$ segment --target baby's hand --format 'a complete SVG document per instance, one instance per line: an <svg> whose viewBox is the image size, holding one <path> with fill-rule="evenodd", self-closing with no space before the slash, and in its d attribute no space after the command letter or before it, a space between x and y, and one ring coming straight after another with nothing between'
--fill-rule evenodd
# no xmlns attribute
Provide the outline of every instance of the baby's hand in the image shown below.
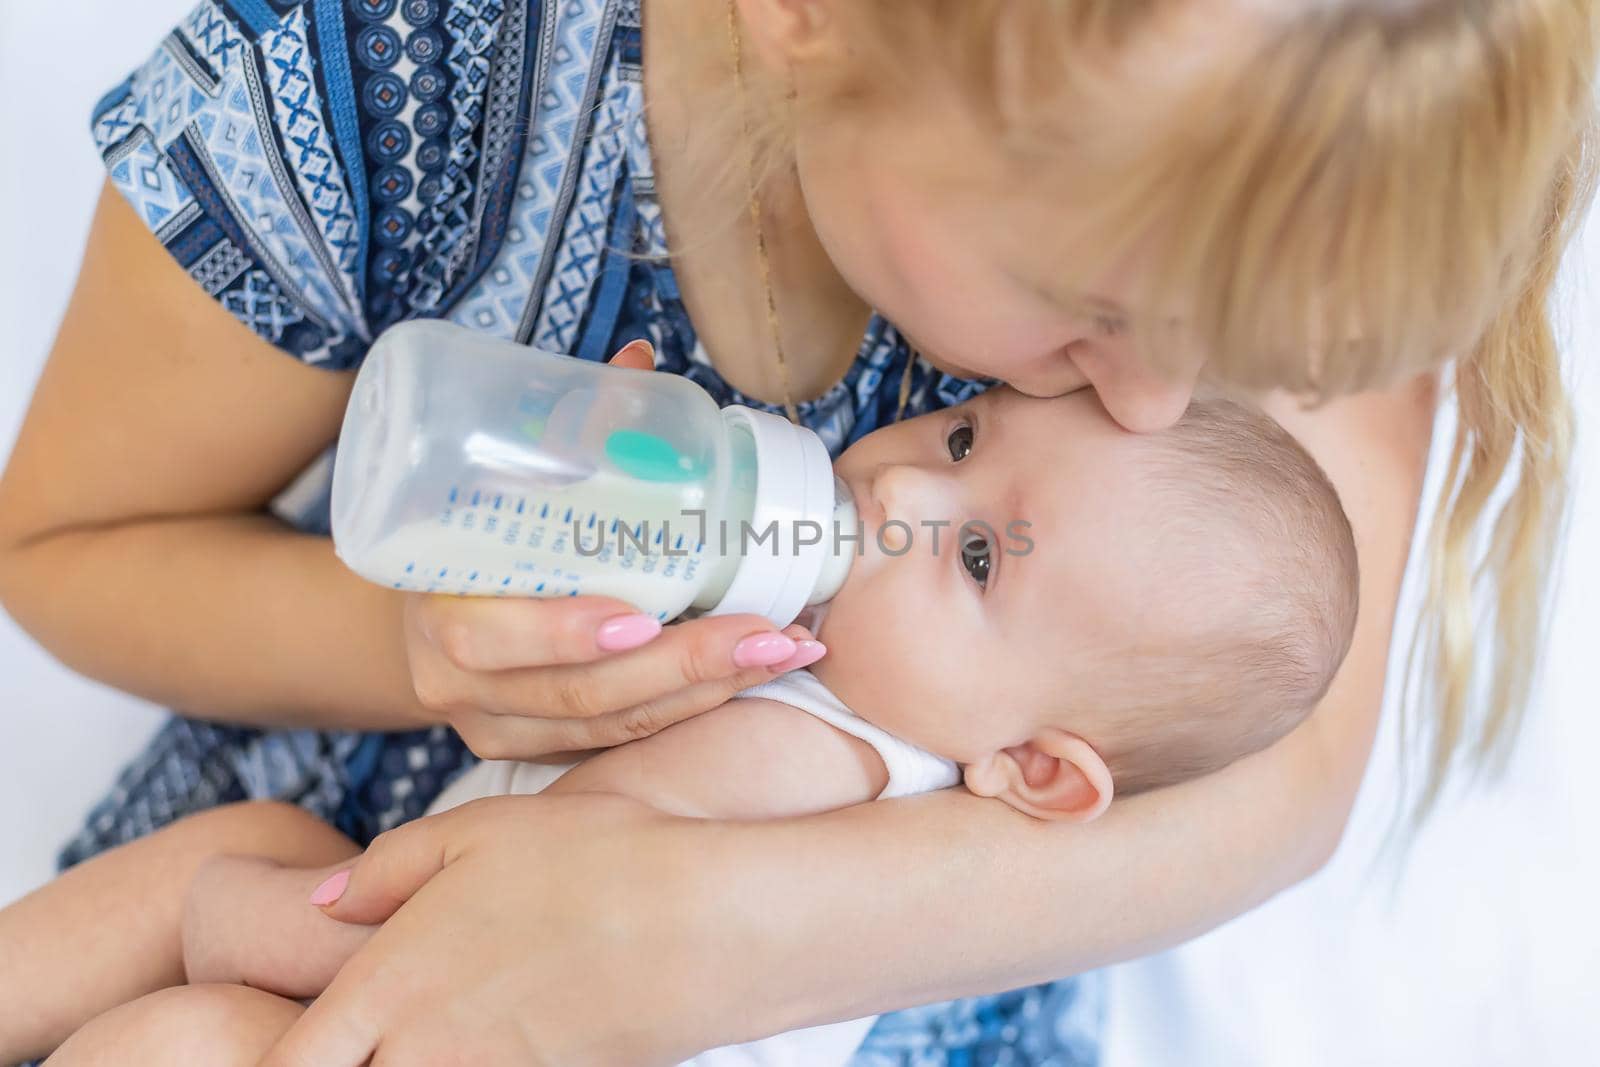
<svg viewBox="0 0 1600 1067"><path fill-rule="evenodd" d="M183 957L188 982L242 984L295 999L317 996L376 928L336 923L309 902L312 891L332 873L347 864L313 870L287 868L269 860L253 857L223 856L208 860L198 871L186 896L182 926Z"/></svg>

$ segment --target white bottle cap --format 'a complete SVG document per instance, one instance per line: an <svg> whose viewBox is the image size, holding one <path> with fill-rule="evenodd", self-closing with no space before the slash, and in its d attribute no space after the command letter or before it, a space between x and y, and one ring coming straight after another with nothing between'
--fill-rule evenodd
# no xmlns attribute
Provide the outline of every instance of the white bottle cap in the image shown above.
<svg viewBox="0 0 1600 1067"><path fill-rule="evenodd" d="M725 594L707 614L751 613L764 616L778 626L788 626L803 610L838 542L832 525L835 508L835 482L830 455L816 434L777 415L737 405L722 408L724 419L744 425L753 439L757 468L755 497L749 536L741 528L727 530L729 548L740 553L739 565Z"/></svg>

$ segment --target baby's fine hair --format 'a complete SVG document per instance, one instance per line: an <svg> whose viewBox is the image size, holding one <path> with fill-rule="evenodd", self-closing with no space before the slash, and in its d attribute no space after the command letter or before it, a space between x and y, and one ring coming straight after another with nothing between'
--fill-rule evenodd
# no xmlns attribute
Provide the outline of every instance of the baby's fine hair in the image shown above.
<svg viewBox="0 0 1600 1067"><path fill-rule="evenodd" d="M1314 459L1273 419L1247 402L1201 395L1171 430L1143 436L1147 477L1166 518L1164 554L1183 632L1176 647L1154 659L1143 649L1122 669L1106 664L1110 701L1095 714L1103 726L1097 741L1120 796L1211 773L1270 744L1296 726L1323 697L1350 646L1358 607L1358 564L1352 529L1334 487Z"/></svg>

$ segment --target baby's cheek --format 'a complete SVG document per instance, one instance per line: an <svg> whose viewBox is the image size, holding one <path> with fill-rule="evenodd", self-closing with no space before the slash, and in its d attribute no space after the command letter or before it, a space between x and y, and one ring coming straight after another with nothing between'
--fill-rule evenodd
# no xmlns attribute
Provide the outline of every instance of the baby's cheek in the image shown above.
<svg viewBox="0 0 1600 1067"><path fill-rule="evenodd" d="M906 651L905 646L910 622L895 609L895 592L882 581L858 572L852 574L845 587L828 605L816 635L829 651L811 670L848 703L844 687L861 692L868 680L897 671Z"/></svg>

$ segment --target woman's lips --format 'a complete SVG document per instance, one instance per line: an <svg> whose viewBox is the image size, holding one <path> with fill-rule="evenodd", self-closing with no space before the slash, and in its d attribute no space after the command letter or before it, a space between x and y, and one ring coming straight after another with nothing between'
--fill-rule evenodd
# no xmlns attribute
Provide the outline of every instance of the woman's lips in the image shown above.
<svg viewBox="0 0 1600 1067"><path fill-rule="evenodd" d="M969 367L957 361L948 358L941 353L932 351L902 333L902 336L909 342L916 354L936 370L954 377L970 380L978 380L984 377Z"/></svg>

